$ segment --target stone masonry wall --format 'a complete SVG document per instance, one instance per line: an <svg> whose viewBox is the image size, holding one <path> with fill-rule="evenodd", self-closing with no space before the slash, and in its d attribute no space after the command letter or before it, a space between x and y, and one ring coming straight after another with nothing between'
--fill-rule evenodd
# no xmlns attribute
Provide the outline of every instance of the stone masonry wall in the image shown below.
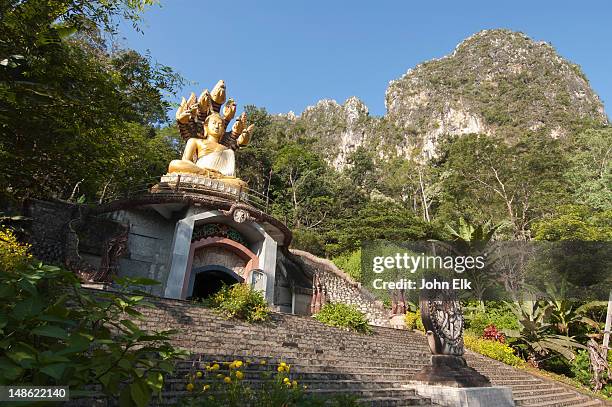
<svg viewBox="0 0 612 407"><path fill-rule="evenodd" d="M389 311L385 309L382 303L366 290L356 281L337 267L329 260L317 257L310 253L298 250L291 250L291 253L299 257L308 267L312 268L314 272L318 272L322 282L326 290L326 301L342 303L353 305L367 316L368 320L371 325L389 327L390 325L389 321L390 315Z"/></svg>

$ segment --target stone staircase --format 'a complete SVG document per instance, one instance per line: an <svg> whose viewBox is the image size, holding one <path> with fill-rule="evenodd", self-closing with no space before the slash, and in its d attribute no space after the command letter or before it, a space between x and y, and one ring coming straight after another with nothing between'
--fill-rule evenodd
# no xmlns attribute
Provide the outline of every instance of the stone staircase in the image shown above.
<svg viewBox="0 0 612 407"><path fill-rule="evenodd" d="M239 321L223 319L210 310L181 301L171 300L155 300L157 308L143 309L147 319L142 324L144 328L155 329L177 328L182 332L175 339L176 345L194 353L192 360L178 362L175 376L167 380L161 404L168 405L187 393L185 375L198 369L208 362L240 360L253 362L241 369L249 381L256 387L262 370L274 369L281 360L291 365L291 378L308 387L307 392L320 395L348 393L357 396L365 406L435 406L429 399L417 396L412 389L406 388L415 373L428 363L430 354L424 336L420 333L375 326L373 335L364 335L326 326L310 317L274 313L270 322L263 324L250 324ZM581 407L606 405L602 400L591 398L556 382L531 375L480 355L469 352L466 356L468 364L491 379L492 384L511 387L517 406L546 407L574 406Z"/></svg>

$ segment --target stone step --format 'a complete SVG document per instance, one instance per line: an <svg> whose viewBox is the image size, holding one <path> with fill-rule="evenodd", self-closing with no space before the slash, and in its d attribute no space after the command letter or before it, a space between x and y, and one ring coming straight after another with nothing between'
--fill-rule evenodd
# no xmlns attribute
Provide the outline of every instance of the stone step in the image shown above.
<svg viewBox="0 0 612 407"><path fill-rule="evenodd" d="M412 406L418 405L423 406L433 406L429 400L418 397L395 398L391 397L373 397L360 399L357 401L364 406L381 407L389 407Z"/></svg>
<svg viewBox="0 0 612 407"><path fill-rule="evenodd" d="M575 397L562 400L544 401L540 401L525 403L521 401L517 401L516 404L517 407L527 406L532 407L591 407L609 405L600 400L591 400L587 397Z"/></svg>
<svg viewBox="0 0 612 407"><path fill-rule="evenodd" d="M341 391L350 390L376 390L382 388L400 388L401 383L390 381L371 381L347 380L320 380L304 379L300 380L294 376L289 378L293 380L297 380L299 386L306 386L311 390L337 390ZM177 391L184 389L188 381L184 379L174 379L172 378L165 381L165 389ZM254 388L260 388L267 382L259 378L251 378L246 375L242 382ZM198 379L194 382L198 385L216 383L221 384L223 379L209 378L205 380Z"/></svg>
<svg viewBox="0 0 612 407"><path fill-rule="evenodd" d="M513 396L514 399L517 405L524 406L529 406L536 405L544 403L548 403L551 407L556 406L560 407L566 405L573 405L565 403L572 403L578 401L582 401L582 398L577 395L576 393L559 391L558 393L539 395Z"/></svg>
<svg viewBox="0 0 612 407"><path fill-rule="evenodd" d="M367 405L376 406L381 406L390 405L394 406L399 405L403 406L406 405L411 406L416 405L431 406L431 401L427 398L422 397L415 395L414 390L389 387L383 387L376 389L309 389L304 392L308 395L320 397L331 397L335 395L349 394L355 396ZM169 390L163 392L161 403L153 405L171 405L175 404L177 399L184 397L191 394L185 390ZM387 404L391 400L395 400L401 403L391 404ZM373 404L374 401L380 401L380 404Z"/></svg>

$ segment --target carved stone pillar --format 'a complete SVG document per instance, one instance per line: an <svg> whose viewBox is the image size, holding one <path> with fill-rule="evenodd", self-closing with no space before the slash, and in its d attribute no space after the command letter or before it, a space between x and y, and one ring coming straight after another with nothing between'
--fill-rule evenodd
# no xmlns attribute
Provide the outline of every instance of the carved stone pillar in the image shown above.
<svg viewBox="0 0 612 407"><path fill-rule="evenodd" d="M464 320L460 303L452 290L423 290L420 299L421 318L426 331L427 339L432 355L430 366L425 366L415 377L415 381L430 385L440 385L454 387L491 387L489 379L468 366L464 358L463 328Z"/></svg>
<svg viewBox="0 0 612 407"><path fill-rule="evenodd" d="M313 292L311 300L311 314L315 314L319 312L326 301L325 294L325 288L320 278L319 272L314 274L313 279Z"/></svg>

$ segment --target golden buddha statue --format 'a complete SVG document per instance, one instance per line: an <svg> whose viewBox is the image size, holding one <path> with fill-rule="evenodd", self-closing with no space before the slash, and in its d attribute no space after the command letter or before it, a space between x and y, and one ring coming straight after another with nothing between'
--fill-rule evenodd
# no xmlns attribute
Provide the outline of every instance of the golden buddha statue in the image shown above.
<svg viewBox="0 0 612 407"><path fill-rule="evenodd" d="M230 98L223 108L223 117L220 113L221 107L226 101L225 81L220 80L211 91L205 90L197 99L193 92L188 100L183 99L176 113L176 117L180 133L187 141L182 159L170 161L168 173L178 173L195 174L210 178L218 179L223 182L235 186L246 187L246 182L235 177L235 150L248 144L254 125L247 126L245 112L236 120L230 132L226 132L227 126L234 116L236 111L236 103Z"/></svg>

